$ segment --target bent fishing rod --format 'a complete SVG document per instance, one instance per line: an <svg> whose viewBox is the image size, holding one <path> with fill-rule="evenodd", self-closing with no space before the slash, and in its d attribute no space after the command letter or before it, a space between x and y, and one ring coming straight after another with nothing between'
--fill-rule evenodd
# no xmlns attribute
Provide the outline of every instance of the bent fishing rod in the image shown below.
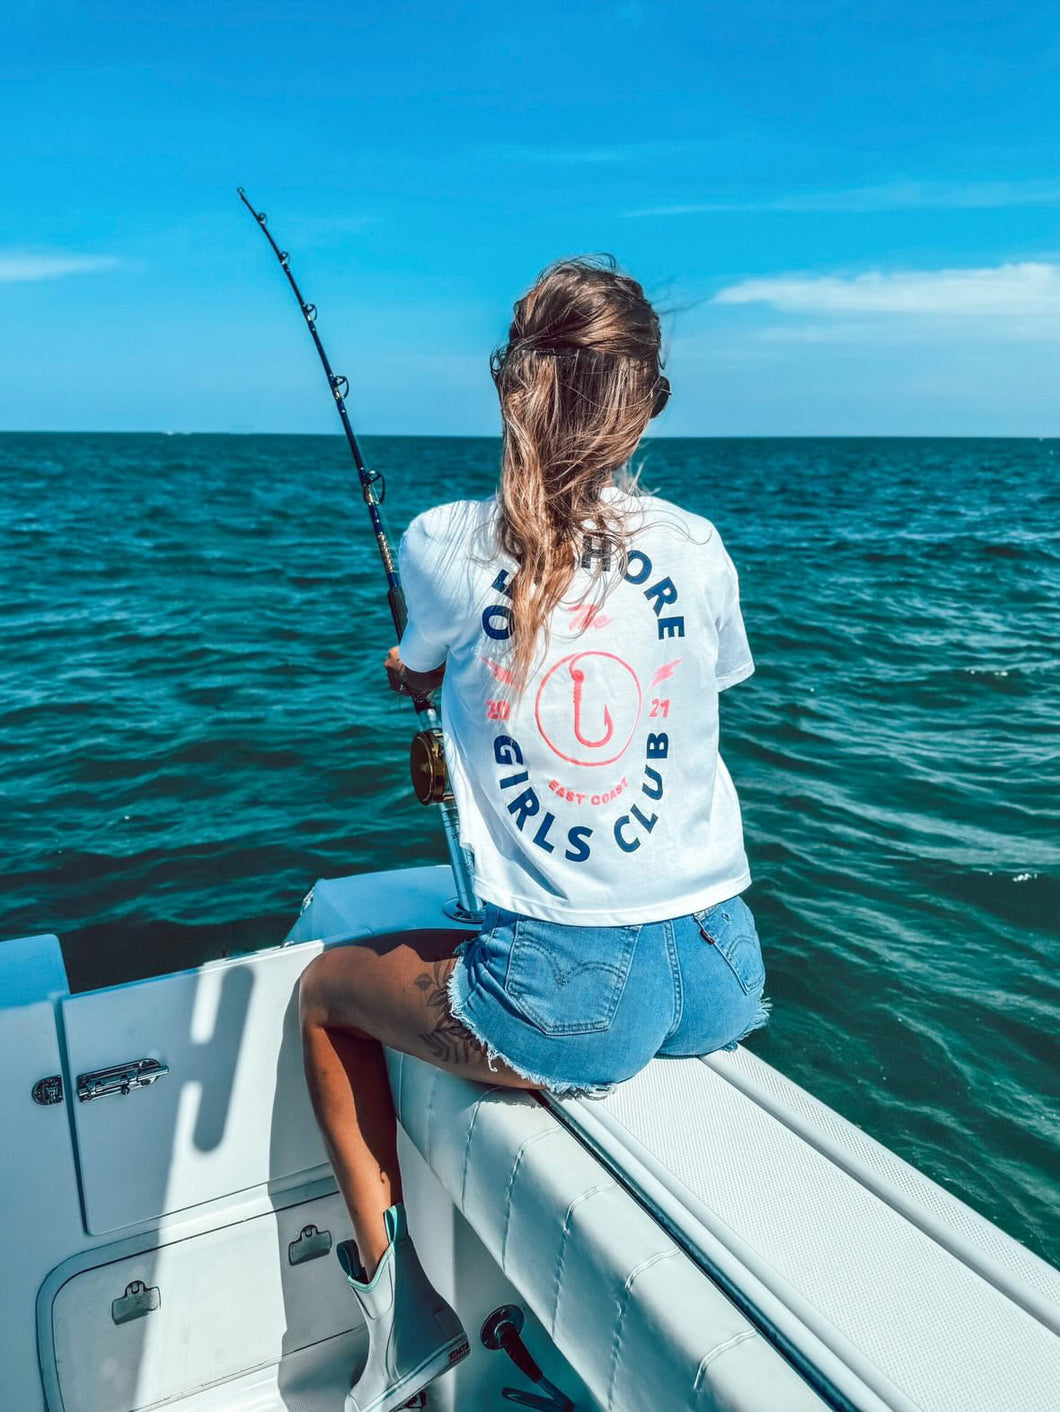
<svg viewBox="0 0 1060 1412"><path fill-rule="evenodd" d="M267 227L267 216L252 205L241 186L238 195L259 226L283 270L297 300L328 381L358 475L363 496L387 580L387 598L399 642L404 633L408 616L398 569L390 544L380 508L385 496L385 480L381 473L366 466L345 402L350 387L347 377L334 374L316 326L317 307L304 299L291 269L289 253L280 248ZM474 891L468 859L459 841L459 825L455 802L447 784L442 733L431 694L423 695L408 691L422 727L411 742L410 763L414 791L420 802L439 806L457 895L445 910L456 920L472 922L480 920L482 910Z"/></svg>

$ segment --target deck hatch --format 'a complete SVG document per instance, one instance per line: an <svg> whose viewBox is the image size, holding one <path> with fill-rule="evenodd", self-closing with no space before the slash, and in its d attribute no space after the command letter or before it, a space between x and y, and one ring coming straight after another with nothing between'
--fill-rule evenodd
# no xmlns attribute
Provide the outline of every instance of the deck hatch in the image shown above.
<svg viewBox="0 0 1060 1412"><path fill-rule="evenodd" d="M313 1259L292 1265L286 1256L308 1230L342 1240L353 1235L340 1196L332 1194L151 1246L145 1238L128 1239L95 1249L90 1266L80 1256L70 1269L52 1272L38 1306L41 1365L49 1412L142 1412L185 1399L328 1340L351 1352L351 1368L366 1342L362 1316L336 1260Z"/></svg>
<svg viewBox="0 0 1060 1412"><path fill-rule="evenodd" d="M61 1003L69 1063L80 1100L72 1105L86 1223L91 1235L106 1235L251 1188L326 1167L326 1156L306 1093L295 1000L300 973L317 949L306 945L208 964L199 970L69 997Z"/></svg>

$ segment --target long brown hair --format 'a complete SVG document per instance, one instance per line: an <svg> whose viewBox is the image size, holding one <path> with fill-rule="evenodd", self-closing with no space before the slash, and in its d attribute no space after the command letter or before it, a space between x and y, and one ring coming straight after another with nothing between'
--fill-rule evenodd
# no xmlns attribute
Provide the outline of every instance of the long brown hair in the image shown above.
<svg viewBox="0 0 1060 1412"><path fill-rule="evenodd" d="M628 463L667 384L661 373L660 321L638 282L618 271L610 257L559 260L547 268L515 306L507 343L491 360L503 417L503 447L497 532L500 546L519 564L509 586L512 613L511 674L523 686L533 665L540 631L572 582L586 533L604 538L619 551L626 541L621 513L599 495L615 471Z"/></svg>

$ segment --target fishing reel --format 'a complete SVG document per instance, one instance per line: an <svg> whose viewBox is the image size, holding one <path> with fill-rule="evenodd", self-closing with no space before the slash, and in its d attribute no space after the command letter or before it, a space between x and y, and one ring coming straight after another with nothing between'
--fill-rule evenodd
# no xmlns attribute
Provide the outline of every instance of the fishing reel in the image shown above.
<svg viewBox="0 0 1060 1412"><path fill-rule="evenodd" d="M451 802L453 798L449 785L441 729L430 728L419 732L413 736L410 747L409 765L414 793L421 804L427 805Z"/></svg>

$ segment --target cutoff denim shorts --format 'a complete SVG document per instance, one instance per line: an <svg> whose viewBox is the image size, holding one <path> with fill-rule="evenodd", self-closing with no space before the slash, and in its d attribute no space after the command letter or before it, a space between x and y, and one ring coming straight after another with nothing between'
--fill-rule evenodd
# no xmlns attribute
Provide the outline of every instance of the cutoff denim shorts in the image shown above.
<svg viewBox="0 0 1060 1412"><path fill-rule="evenodd" d="M763 999L765 972L758 935L749 906L738 896L687 916L652 923L602 927L570 925L533 919L487 903L481 933L459 944L447 988L452 1012L486 1048L489 1063L501 1059L527 1079L559 1096L603 1097L617 1083L633 1076L655 1056L694 1056L734 1047L742 1038L768 1021L769 1003Z"/></svg>

